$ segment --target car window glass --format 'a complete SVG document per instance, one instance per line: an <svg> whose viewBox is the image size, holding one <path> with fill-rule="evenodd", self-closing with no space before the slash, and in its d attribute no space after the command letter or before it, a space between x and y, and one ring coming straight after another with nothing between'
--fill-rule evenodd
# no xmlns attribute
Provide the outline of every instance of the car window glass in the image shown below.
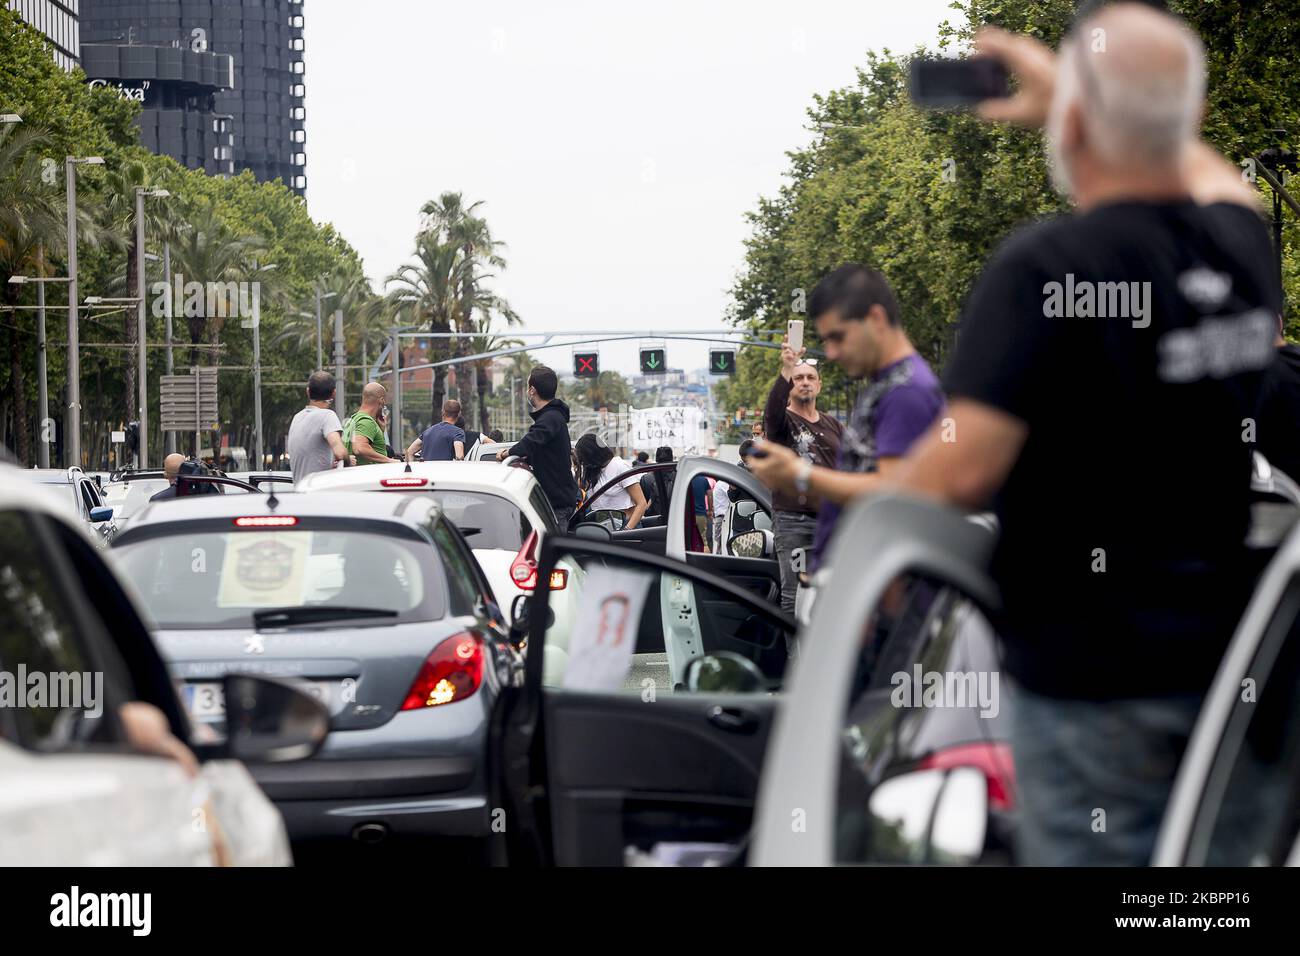
<svg viewBox="0 0 1300 956"><path fill-rule="evenodd" d="M454 523L472 549L492 549L518 551L531 529L531 524L519 509L507 499L497 495L468 491L434 491L430 493L442 509L446 517Z"/></svg>
<svg viewBox="0 0 1300 956"><path fill-rule="evenodd" d="M1199 808L1189 862L1217 866L1282 865L1300 830L1300 576L1293 580L1267 628L1245 681L1237 694Z"/></svg>
<svg viewBox="0 0 1300 956"><path fill-rule="evenodd" d="M667 640L698 649L696 656L726 657L728 681L733 668L742 669L755 682L751 688L721 680L703 688L713 692L779 689L785 672L789 627L756 601L742 599L685 575L664 571L633 559L568 553L556 561L560 579L551 581L546 603L550 618L544 647L543 682L548 685L624 692L638 695L690 692L687 687L671 679Z"/></svg>
<svg viewBox="0 0 1300 956"><path fill-rule="evenodd" d="M97 667L74 611L76 596L68 592L55 569L60 562L39 536L36 522L12 511L0 512L0 668L13 682L11 690L22 697L11 702L12 731L20 744L31 749L56 750L78 741L104 740L111 731L110 721L103 720L105 676Z"/></svg>
<svg viewBox="0 0 1300 956"><path fill-rule="evenodd" d="M482 591L470 557L464 554L461 547L442 520L435 520L432 534L445 567L450 601L450 613L454 615L475 615L480 598L487 597Z"/></svg>
<svg viewBox="0 0 1300 956"><path fill-rule="evenodd" d="M910 858L920 844L902 836L893 817L883 816L871 796L884 780L901 771L916 768L974 767L984 772L991 804L1000 811L1014 804L1014 777L1009 744L1009 699L1001 677L996 635L981 609L957 588L926 575L906 573L893 580L864 624L855 666L848 675L847 706L840 734L840 758L834 849L838 862L896 864L923 861ZM1011 861L1010 834L996 829L988 841L984 862Z"/></svg>
<svg viewBox="0 0 1300 956"><path fill-rule="evenodd" d="M392 610L398 622L432 620L441 617L446 603L436 566L428 560L428 545L417 540L358 530L288 528L271 530L191 531L181 522L155 534L134 538L114 549L124 574L136 584L154 626L167 629L235 628L252 626L253 612L270 608L324 605Z"/></svg>
<svg viewBox="0 0 1300 956"><path fill-rule="evenodd" d="M540 517L547 533L558 533L559 527L550 503L540 485L535 485L530 492L529 499L534 509Z"/></svg>

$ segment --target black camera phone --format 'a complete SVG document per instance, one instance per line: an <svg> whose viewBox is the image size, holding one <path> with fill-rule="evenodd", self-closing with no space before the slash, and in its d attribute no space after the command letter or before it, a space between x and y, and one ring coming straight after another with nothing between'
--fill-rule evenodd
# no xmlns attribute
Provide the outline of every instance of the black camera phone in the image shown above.
<svg viewBox="0 0 1300 956"><path fill-rule="evenodd" d="M925 107L970 107L986 99L1003 98L1010 95L1009 73L1000 61L983 55L961 59L941 58L919 58L911 61L909 80L910 97L917 105Z"/></svg>

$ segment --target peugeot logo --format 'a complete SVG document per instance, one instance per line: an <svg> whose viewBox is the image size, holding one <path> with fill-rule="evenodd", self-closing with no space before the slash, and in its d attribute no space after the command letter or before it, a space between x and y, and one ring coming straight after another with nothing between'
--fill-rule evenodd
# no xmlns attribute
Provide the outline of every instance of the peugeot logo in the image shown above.
<svg viewBox="0 0 1300 956"><path fill-rule="evenodd" d="M257 634L253 634L245 637L245 653L250 654L261 654L265 652L263 635Z"/></svg>

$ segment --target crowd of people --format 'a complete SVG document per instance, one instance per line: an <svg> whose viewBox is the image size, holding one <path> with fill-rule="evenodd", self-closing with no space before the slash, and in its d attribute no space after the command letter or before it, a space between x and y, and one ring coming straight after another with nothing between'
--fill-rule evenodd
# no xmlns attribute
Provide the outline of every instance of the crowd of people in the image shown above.
<svg viewBox="0 0 1300 956"><path fill-rule="evenodd" d="M1207 72L1201 42L1180 20L1144 5L1119 2L1084 18L1054 52L1035 39L986 28L977 39L979 51L1002 62L1016 80L1015 94L979 105L983 119L1045 129L1053 181L1073 204L1069 213L1024 227L999 245L968 298L942 379L917 352L907 334L909 321L884 271L849 262L824 275L808 298L808 312L827 360L861 383L857 404L845 423L818 408L822 369L789 343L743 460L772 491L782 607L793 613L799 584L826 559L843 507L866 495L912 494L964 509L994 509L1000 523L992 571L1004 603L996 623L1017 700L1012 738L1021 811L1020 854L1036 864L1144 863L1202 699L1259 571L1246 557L1253 451L1282 468L1300 470L1300 351L1282 339L1283 298L1272 243L1254 191L1237 168L1198 138ZM568 406L558 398L555 371L538 365L526 381L532 427L496 457L526 458L563 528L582 498L608 485L594 506L622 514L628 530L662 509L671 493L672 471L627 474L635 467L591 434L570 445ZM400 460L384 443L383 386L367 384L360 409L343 425L331 409L333 377L317 371L288 437L294 477L334 465ZM460 460L479 437L464 426L459 402L447 401L439 420L403 451L405 458ZM702 477L692 492L694 550L718 550L729 490ZM1089 296L1087 311L1053 312L1052 299L1064 287ZM1089 824L1095 807L1108 808L1111 837L1100 840ZM1132 291L1118 315L1095 307L1117 290ZM672 449L660 448L654 462L672 462ZM1169 475L1154 494L1148 480Z"/></svg>

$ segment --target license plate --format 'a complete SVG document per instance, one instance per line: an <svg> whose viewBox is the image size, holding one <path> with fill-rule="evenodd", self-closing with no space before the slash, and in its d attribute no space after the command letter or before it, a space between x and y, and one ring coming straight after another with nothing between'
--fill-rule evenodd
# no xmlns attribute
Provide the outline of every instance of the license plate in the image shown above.
<svg viewBox="0 0 1300 956"><path fill-rule="evenodd" d="M224 697L221 682L192 682L182 685L182 698L191 717L199 719L208 719L224 717L225 711ZM317 699L328 707L332 707L332 682L325 682L298 680L290 682L300 690Z"/></svg>

